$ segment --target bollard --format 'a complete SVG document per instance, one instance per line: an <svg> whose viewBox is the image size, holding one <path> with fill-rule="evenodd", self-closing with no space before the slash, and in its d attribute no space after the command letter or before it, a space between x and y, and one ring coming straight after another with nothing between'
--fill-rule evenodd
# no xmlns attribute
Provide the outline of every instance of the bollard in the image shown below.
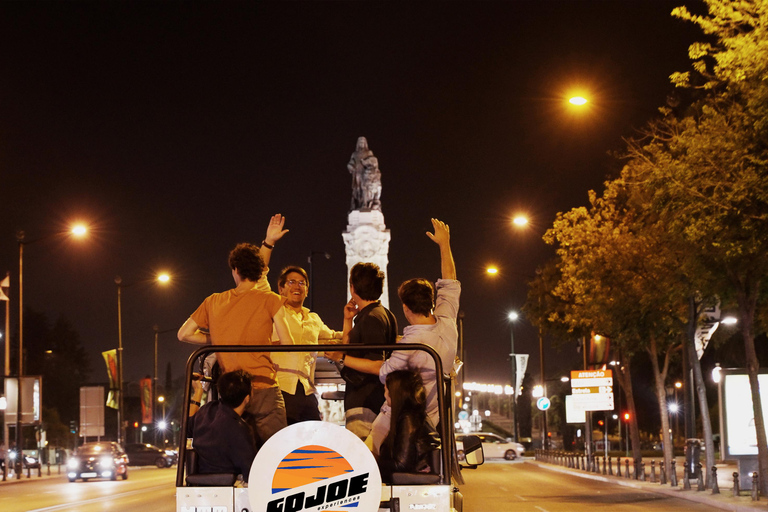
<svg viewBox="0 0 768 512"><path fill-rule="evenodd" d="M756 470L752 475L752 490L751 494L752 498L752 501L759 501L759 486L758 473Z"/></svg>
<svg viewBox="0 0 768 512"><path fill-rule="evenodd" d="M656 476L656 465L655 460L651 460L651 465L650 482L653 483L657 483Z"/></svg>
<svg viewBox="0 0 768 512"><path fill-rule="evenodd" d="M711 469L712 471L712 482L713 480L712 494L720 494L719 485L718 486L717 475L717 467L713 465Z"/></svg>
<svg viewBox="0 0 768 512"><path fill-rule="evenodd" d="M691 490L690 481L690 476L689 465L686 463L684 466L684 475L683 489L686 490Z"/></svg>
<svg viewBox="0 0 768 512"><path fill-rule="evenodd" d="M700 463L699 462L698 467L699 471L698 472L697 491L703 491L705 490L704 477L702 469L702 464Z"/></svg>
<svg viewBox="0 0 768 512"><path fill-rule="evenodd" d="M603 457L603 469L602 473L603 475L607 475L607 466L606 468L607 463L607 459L604 455Z"/></svg>
<svg viewBox="0 0 768 512"><path fill-rule="evenodd" d="M580 460L581 464L580 465L580 469L583 470L585 469L585 465L584 454L581 454L580 456Z"/></svg>
<svg viewBox="0 0 768 512"><path fill-rule="evenodd" d="M670 475L670 483L671 487L677 487L678 483L677 481L676 466L676 460L673 458L670 463L671 464Z"/></svg>
<svg viewBox="0 0 768 512"><path fill-rule="evenodd" d="M608 475L613 476L612 463L612 459L609 455L608 460Z"/></svg>
<svg viewBox="0 0 768 512"><path fill-rule="evenodd" d="M599 474L601 473L600 464L600 459L597 457L595 457L594 461L595 469L595 473Z"/></svg>
<svg viewBox="0 0 768 512"><path fill-rule="evenodd" d="M646 481L645 468L645 464L646 463L642 462L640 464L640 481Z"/></svg>
<svg viewBox="0 0 768 512"><path fill-rule="evenodd" d="M618 477L620 477L622 476L621 469L621 460L619 455L617 458L617 471L616 473Z"/></svg>
<svg viewBox="0 0 768 512"><path fill-rule="evenodd" d="M660 476L659 483L662 485L666 485L667 481L666 472L666 465L664 464L660 464L659 473L660 471Z"/></svg>
<svg viewBox="0 0 768 512"><path fill-rule="evenodd" d="M635 458L637 459L633 459L634 477L635 480L640 480L640 463L641 465L640 459Z"/></svg>
<svg viewBox="0 0 768 512"><path fill-rule="evenodd" d="M625 478L627 478L627 479L631 477L630 473L629 464L629 459L625 459Z"/></svg>
<svg viewBox="0 0 768 512"><path fill-rule="evenodd" d="M732 474L733 478L733 497L738 497L740 496L740 492L739 475L737 471Z"/></svg>
<svg viewBox="0 0 768 512"><path fill-rule="evenodd" d="M46 462L47 470L47 476L50 476L51 475L50 466L50 462L48 462L47 464Z"/></svg>

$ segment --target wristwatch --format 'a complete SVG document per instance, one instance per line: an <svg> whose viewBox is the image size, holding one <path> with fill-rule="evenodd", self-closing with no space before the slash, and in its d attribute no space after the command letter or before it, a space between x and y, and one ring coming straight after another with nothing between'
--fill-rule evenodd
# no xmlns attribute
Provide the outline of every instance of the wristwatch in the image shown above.
<svg viewBox="0 0 768 512"><path fill-rule="evenodd" d="M345 360L346 354L343 354L339 360L337 362L339 369L343 369L345 365Z"/></svg>

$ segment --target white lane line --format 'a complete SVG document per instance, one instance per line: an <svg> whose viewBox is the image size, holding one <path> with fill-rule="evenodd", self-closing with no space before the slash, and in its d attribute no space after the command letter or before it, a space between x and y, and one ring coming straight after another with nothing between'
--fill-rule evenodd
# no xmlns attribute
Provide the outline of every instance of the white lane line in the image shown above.
<svg viewBox="0 0 768 512"><path fill-rule="evenodd" d="M139 489L132 491L124 492L106 496L73 502L38 509L27 511L30 512L50 512L63 509L70 508L74 505L85 505L97 503L144 493L159 490L164 488L168 489L167 485L162 485Z"/></svg>
<svg viewBox="0 0 768 512"><path fill-rule="evenodd" d="M548 510L538 506L535 506L535 508L543 512L549 512Z"/></svg>
<svg viewBox="0 0 768 512"><path fill-rule="evenodd" d="M516 498L522 501L529 501L523 497L519 495L514 495ZM506 491L505 488L504 491Z"/></svg>

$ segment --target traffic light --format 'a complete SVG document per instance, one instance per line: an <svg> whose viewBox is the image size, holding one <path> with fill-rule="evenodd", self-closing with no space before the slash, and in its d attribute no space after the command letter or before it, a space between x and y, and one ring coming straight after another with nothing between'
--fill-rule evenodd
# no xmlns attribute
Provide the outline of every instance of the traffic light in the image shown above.
<svg viewBox="0 0 768 512"><path fill-rule="evenodd" d="M604 427L604 421L602 420L598 420L598 425L602 427L603 425Z"/></svg>
<svg viewBox="0 0 768 512"><path fill-rule="evenodd" d="M135 421L133 426L135 427L133 428L138 428L139 424L137 421Z"/></svg>
<svg viewBox="0 0 768 512"><path fill-rule="evenodd" d="M73 434L77 433L77 429L76 422L75 420L72 420L69 422L70 432Z"/></svg>
<svg viewBox="0 0 768 512"><path fill-rule="evenodd" d="M624 418L625 422L629 422L630 418L630 413L626 412L624 414Z"/></svg>

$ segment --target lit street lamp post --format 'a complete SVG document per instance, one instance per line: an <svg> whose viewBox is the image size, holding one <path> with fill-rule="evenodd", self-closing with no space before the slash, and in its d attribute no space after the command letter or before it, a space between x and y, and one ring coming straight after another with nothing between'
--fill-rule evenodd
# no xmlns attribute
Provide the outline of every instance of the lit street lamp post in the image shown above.
<svg viewBox="0 0 768 512"><path fill-rule="evenodd" d="M514 441L519 443L518 428L518 423L516 401L518 394L516 367L516 358L514 344L514 325L519 317L518 313L516 311L512 311L507 315L511 323L510 330L510 340L511 382L513 390L512 401L512 413L513 427Z"/></svg>
<svg viewBox="0 0 768 512"><path fill-rule="evenodd" d="M167 423L165 417L165 396L161 395L157 397L157 401L162 404L162 418L157 424L157 428L163 431L162 439L163 441L162 448L165 449L165 444Z"/></svg>
<svg viewBox="0 0 768 512"><path fill-rule="evenodd" d="M152 411L152 420L154 421L156 414L155 401L155 397L157 397L158 389L157 387L158 383L158 340L159 334L161 334L175 331L175 329L159 330L159 326L153 326L154 332L154 359L153 380L151 397ZM157 444L157 430L155 430L154 442ZM158 396L158 401L160 401Z"/></svg>
<svg viewBox="0 0 768 512"><path fill-rule="evenodd" d="M146 282L155 280L161 283L167 283L170 279L169 275L165 273L161 273L154 279L147 279L124 285L121 276L116 276L114 280L117 287L118 330L117 368L118 392L118 403L117 418L118 422L117 439L118 444L123 445L125 438L125 417L123 385L123 340L122 317L122 306L121 301L122 293L122 289L142 282ZM155 369L155 380L156 378L156 367Z"/></svg>
<svg viewBox="0 0 768 512"><path fill-rule="evenodd" d="M24 231L18 231L16 236L19 247L19 328L18 336L19 340L18 346L19 348L18 372L16 404L16 450L18 454L15 462L17 466L17 478L21 479L23 455L22 422L22 415L23 411L22 402L23 355L23 262L24 246L28 244L36 242L54 235L50 235L28 241ZM82 225L74 225L69 233L76 237L80 237L85 235L87 231L86 227Z"/></svg>

